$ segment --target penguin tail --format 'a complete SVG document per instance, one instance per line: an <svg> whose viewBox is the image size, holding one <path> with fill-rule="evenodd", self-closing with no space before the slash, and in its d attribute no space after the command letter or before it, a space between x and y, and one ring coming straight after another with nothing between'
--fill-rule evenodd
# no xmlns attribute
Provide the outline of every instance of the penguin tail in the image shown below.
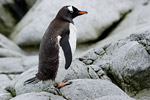
<svg viewBox="0 0 150 100"><path fill-rule="evenodd" d="M36 77L32 77L34 78L29 79L24 82L24 85L31 84L35 84L39 82L40 80Z"/></svg>

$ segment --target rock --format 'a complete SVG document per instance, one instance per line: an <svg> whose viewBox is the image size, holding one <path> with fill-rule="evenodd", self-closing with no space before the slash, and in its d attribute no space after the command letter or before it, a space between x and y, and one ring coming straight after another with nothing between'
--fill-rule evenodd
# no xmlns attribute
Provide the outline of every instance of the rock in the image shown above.
<svg viewBox="0 0 150 100"><path fill-rule="evenodd" d="M3 57L20 57L24 56L24 54L22 50L14 43L1 34L0 35L0 56Z"/></svg>
<svg viewBox="0 0 150 100"><path fill-rule="evenodd" d="M68 73L65 78L65 80L80 79L88 79L86 78L95 79L103 79L110 80L109 77L107 77L106 73L98 66L96 65L92 65L91 61L92 63L94 60L95 59L98 57L96 54L92 53L91 55L89 54L90 56L90 58L88 58L89 56L87 55L83 56L83 58L78 58L73 61L69 69L68 68ZM89 51L91 53L92 51L93 50ZM93 60L92 58L93 56L94 58Z"/></svg>
<svg viewBox="0 0 150 100"><path fill-rule="evenodd" d="M114 96L104 96L100 98L94 100L136 100L129 97L117 95L112 95Z"/></svg>
<svg viewBox="0 0 150 100"><path fill-rule="evenodd" d="M81 43L97 39L103 32L115 22L116 22L121 19L123 15L129 12L130 9L132 9L132 4L130 0L117 0L114 4L113 0L102 1L96 0L92 2L90 0L82 1L68 1L62 0L58 2L48 1L50 0L44 0L39 3L37 2L30 10L17 26L13 32L10 37L14 42L22 46L36 45L40 45L39 44L45 31L49 24L55 16L58 11L62 6L70 4L75 6L81 9L86 10L89 12L89 15L87 15L76 20L75 23L76 26L79 31L78 38L78 42ZM94 5L95 8L97 4L98 6L96 7L98 8L92 9ZM97 13L97 12L101 12L102 13ZM84 21L84 23L80 23ZM109 9L105 9L108 8L109 6ZM84 6L81 5L86 5Z"/></svg>
<svg viewBox="0 0 150 100"><path fill-rule="evenodd" d="M0 58L1 65L0 66L0 73L11 74L18 74L23 72L24 71L23 66L21 63L18 63L22 61L21 60L20 58Z"/></svg>
<svg viewBox="0 0 150 100"><path fill-rule="evenodd" d="M25 75L22 74L20 78L17 78L19 79L15 81L15 86L16 94L18 95L27 93L31 94L28 92L40 92L44 91L56 94L62 96L68 100L68 99L75 100L94 100L94 99L102 97L108 95L116 95L125 96L126 98L130 98L130 97L115 85L110 82L110 81L94 79L81 79L69 80L73 82L72 84L64 87L60 89L60 90L53 87L51 83L47 81L48 82L40 82L36 84L29 84L24 86L23 83L25 78L28 79ZM30 68L29 72L32 72L33 75L33 69L31 70ZM26 99L28 99L27 97Z"/></svg>
<svg viewBox="0 0 150 100"><path fill-rule="evenodd" d="M0 48L0 57L20 57L24 55L22 54L21 54L15 51L6 49Z"/></svg>
<svg viewBox="0 0 150 100"><path fill-rule="evenodd" d="M31 92L33 93L28 93L17 96L15 98L9 99L12 100L67 100L65 99L64 98L57 95L55 95L45 92L41 92L37 93Z"/></svg>
<svg viewBox="0 0 150 100"><path fill-rule="evenodd" d="M119 88L115 85L113 84L109 81L104 80L92 79L79 79L75 80L72 80L73 83L70 85L64 87L60 89L60 91L64 97L70 100L92 100L105 96L113 96L118 95L123 97L130 98L130 97ZM133 99L128 99L131 100Z"/></svg>
<svg viewBox="0 0 150 100"><path fill-rule="evenodd" d="M11 93L0 93L0 100L10 100L12 98L10 94Z"/></svg>
<svg viewBox="0 0 150 100"><path fill-rule="evenodd" d="M38 65L38 56L28 56L24 57L15 57L17 58L13 57L15 58L10 57L4 58L0 58L1 65L0 66L0 73L11 74L19 74L32 67Z"/></svg>
<svg viewBox="0 0 150 100"><path fill-rule="evenodd" d="M11 80L9 79L7 75L3 74L0 74L0 88L2 88L9 84L10 84Z"/></svg>
<svg viewBox="0 0 150 100"><path fill-rule="evenodd" d="M25 70L27 70L32 67L35 66L37 66L39 62L38 57L39 56L34 55L36 56L28 56L22 57L22 62L20 63L23 63L23 66Z"/></svg>
<svg viewBox="0 0 150 100"><path fill-rule="evenodd" d="M112 81L120 86L121 86L121 88L127 92L134 93L135 91L135 93L143 89L150 87L149 80L150 82L149 78L150 56L149 50L150 50L149 44L150 38L149 39L150 34L150 30L146 30L148 29L146 27L145 30L141 30L138 34L134 34L127 38L114 43L108 44L102 47L98 47L92 52L96 52L99 56L97 60L94 60L95 58L93 60L93 63L91 64L99 66L106 72L108 76ZM102 49L106 52L103 54L99 55L99 49ZM90 56L91 53L87 53L86 55Z"/></svg>
<svg viewBox="0 0 150 100"><path fill-rule="evenodd" d="M47 81L41 82L43 81L36 83L38 84L32 84L24 85L24 82L29 79L33 77L34 77L37 72L37 66L33 67L21 74L18 78L14 80L14 88L16 92L16 95L19 95L24 93L33 92L41 92L47 90L47 88L51 87L53 83L52 81Z"/></svg>
<svg viewBox="0 0 150 100"><path fill-rule="evenodd" d="M10 100L12 98L11 94L7 91L4 89L11 84L11 80L9 79L7 75L1 74L0 75L0 100Z"/></svg>
<svg viewBox="0 0 150 100"><path fill-rule="evenodd" d="M0 3L0 14L1 12L0 17L0 33L2 33L6 35L9 35L13 28L14 28L16 21L11 14L11 12L10 12L6 9L4 5L7 4L6 0L1 0ZM12 0L11 1L12 3Z"/></svg>

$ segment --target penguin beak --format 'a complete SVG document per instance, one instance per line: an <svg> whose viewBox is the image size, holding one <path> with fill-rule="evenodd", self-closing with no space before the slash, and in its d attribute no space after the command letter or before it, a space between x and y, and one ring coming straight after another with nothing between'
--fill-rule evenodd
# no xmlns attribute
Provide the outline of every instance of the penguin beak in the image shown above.
<svg viewBox="0 0 150 100"><path fill-rule="evenodd" d="M83 11L78 11L77 14L80 15L87 14L89 12Z"/></svg>

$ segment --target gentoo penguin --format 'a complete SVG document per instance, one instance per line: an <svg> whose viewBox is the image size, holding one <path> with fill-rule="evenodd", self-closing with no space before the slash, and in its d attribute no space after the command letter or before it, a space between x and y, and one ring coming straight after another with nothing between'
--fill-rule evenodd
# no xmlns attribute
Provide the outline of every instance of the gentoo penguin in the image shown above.
<svg viewBox="0 0 150 100"><path fill-rule="evenodd" d="M72 82L63 82L65 76L67 72L67 70L71 64L72 60L73 53L75 52L76 46L76 29L74 25L73 19L78 16L80 15L87 14L87 12L85 11L81 11L76 8L73 6L63 6L65 7L61 8L56 16L47 29L43 37L40 45L39 56L39 61L38 72L35 77L32 78L24 82L24 85L31 83L36 83L40 81L52 80L54 82L54 86L59 88L69 84Z"/></svg>

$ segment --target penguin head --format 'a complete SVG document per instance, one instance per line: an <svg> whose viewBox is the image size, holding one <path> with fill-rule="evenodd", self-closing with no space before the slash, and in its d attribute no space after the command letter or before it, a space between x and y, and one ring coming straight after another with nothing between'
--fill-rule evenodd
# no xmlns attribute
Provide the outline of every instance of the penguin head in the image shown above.
<svg viewBox="0 0 150 100"><path fill-rule="evenodd" d="M72 22L73 19L78 16L83 15L88 13L85 11L81 11L76 8L77 7L71 6L64 6L64 7L60 9L56 17L57 18L58 18L68 21Z"/></svg>

